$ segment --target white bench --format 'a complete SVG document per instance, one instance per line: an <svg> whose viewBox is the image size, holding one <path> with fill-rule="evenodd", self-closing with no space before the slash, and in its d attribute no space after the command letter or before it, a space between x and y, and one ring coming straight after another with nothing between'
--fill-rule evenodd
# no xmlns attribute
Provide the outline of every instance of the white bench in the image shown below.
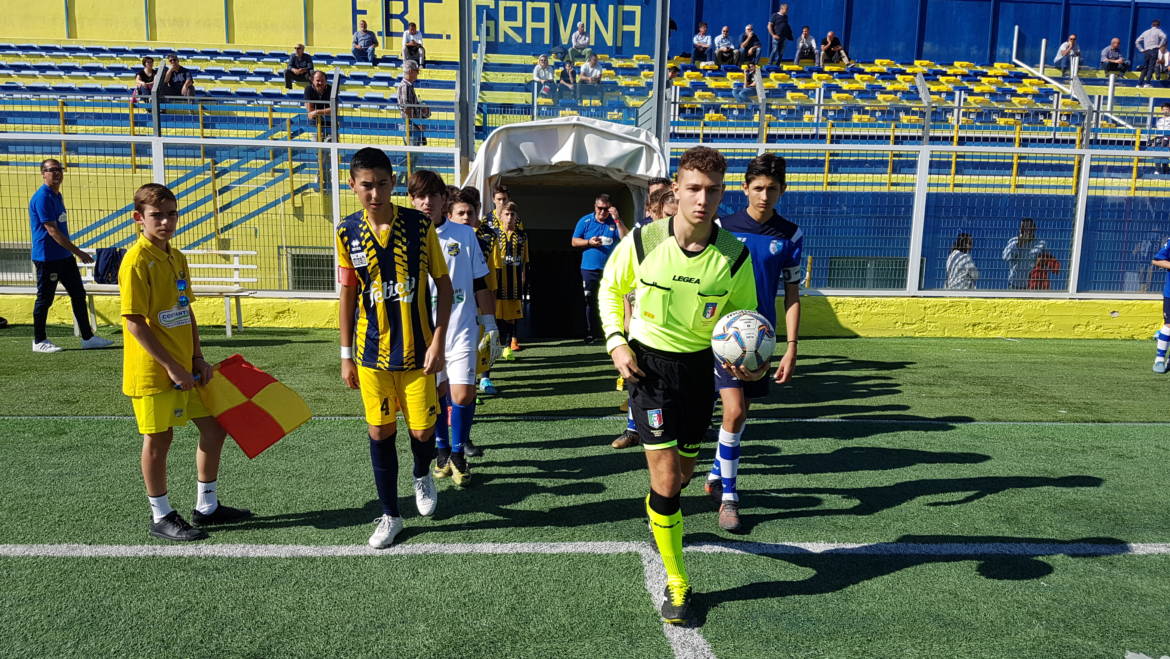
<svg viewBox="0 0 1170 659"><path fill-rule="evenodd" d="M257 264L242 263L244 257L254 257L257 252L244 250L193 250L183 250L192 273L188 278L193 293L196 297L209 296L220 296L224 299L225 335L231 337L233 333L232 302L235 308L235 321L239 331L243 330L240 298L254 295L257 291L244 285L257 283L257 278L244 276L259 268ZM93 281L93 264L78 264L82 270L86 288L91 326L96 327L96 313L94 299L95 295L119 295L119 286L115 284L100 284ZM194 271L213 270L209 276L194 276ZM231 262L224 262L216 257L229 257ZM64 293L63 289L58 289L59 294ZM75 324L75 334L79 331Z"/></svg>

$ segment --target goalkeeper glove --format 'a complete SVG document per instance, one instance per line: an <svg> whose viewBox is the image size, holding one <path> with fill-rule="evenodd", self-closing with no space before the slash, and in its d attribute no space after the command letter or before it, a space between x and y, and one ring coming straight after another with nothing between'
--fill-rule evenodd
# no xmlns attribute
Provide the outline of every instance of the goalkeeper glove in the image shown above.
<svg viewBox="0 0 1170 659"><path fill-rule="evenodd" d="M484 331L479 344L478 350L482 353L486 350L489 357L489 366L494 363L500 358L502 351L502 347L499 341L499 334L494 315L490 314L481 314L476 318Z"/></svg>

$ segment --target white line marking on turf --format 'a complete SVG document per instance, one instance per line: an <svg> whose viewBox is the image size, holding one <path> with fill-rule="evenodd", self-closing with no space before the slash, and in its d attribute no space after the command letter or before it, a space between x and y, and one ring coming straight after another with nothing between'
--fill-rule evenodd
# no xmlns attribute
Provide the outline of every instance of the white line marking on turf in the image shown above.
<svg viewBox="0 0 1170 659"><path fill-rule="evenodd" d="M676 659L714 659L715 655L698 628L678 626L662 623L663 632L670 644ZM644 572L645 587L656 610L666 583L666 574L660 558L646 543L636 543Z"/></svg>
<svg viewBox="0 0 1170 659"><path fill-rule="evenodd" d="M746 420L750 424L789 423L822 423L900 425L912 425L1001 426L1009 425L1032 426L1114 426L1159 427L1170 426L1170 422L1106 421L990 421L931 419L847 418L756 418ZM495 414L488 412L476 417L482 422L602 421L607 422L624 421L628 418L624 415L586 416L554 415ZM135 419L132 415L0 415L0 420L35 420L56 421L67 420L90 421L127 421ZM359 415L329 415L325 416L313 416L312 421L356 421L365 419Z"/></svg>
<svg viewBox="0 0 1170 659"><path fill-rule="evenodd" d="M643 552L648 545L644 542L609 542L483 543L411 543L377 551L364 545L205 544L189 545L156 544L140 545L38 544L0 544L0 557L115 558L160 557L298 558L369 556L415 556L473 554L587 554L606 555ZM798 542L785 543L711 542L684 545L687 553L733 553L763 555L841 554L875 556L1028 556L1058 555L1085 556L1142 555L1170 555L1170 543L1104 543L1070 542L1035 543L996 542L906 543L898 542L854 543Z"/></svg>

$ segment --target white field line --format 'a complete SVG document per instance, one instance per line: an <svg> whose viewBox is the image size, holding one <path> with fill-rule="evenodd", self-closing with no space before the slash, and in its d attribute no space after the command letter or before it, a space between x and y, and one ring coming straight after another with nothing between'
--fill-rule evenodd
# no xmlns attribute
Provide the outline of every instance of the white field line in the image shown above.
<svg viewBox="0 0 1170 659"><path fill-rule="evenodd" d="M669 642L676 659L715 659L715 654L697 627L680 627L663 622L662 630ZM645 587L657 611L666 583L666 573L659 556L645 543L636 543L639 547L638 552L643 566Z"/></svg>
<svg viewBox="0 0 1170 659"><path fill-rule="evenodd" d="M304 558L370 556L418 556L484 554L490 555L557 554L585 554L608 555L627 553L641 553L649 548L646 542L609 542L459 543L411 543L377 551L364 545L198 544L95 545L85 544L0 544L0 558L41 557L64 558L126 558L149 557L231 558ZM946 556L957 557L1066 555L1071 556L1170 555L1170 543L1097 543L1075 542L1032 543L996 542L906 543L900 542L858 543L797 542L787 543L710 542L688 544L683 549L689 553L732 553L758 555L794 555L819 554L874 556Z"/></svg>
<svg viewBox="0 0 1170 659"><path fill-rule="evenodd" d="M1114 426L1157 427L1170 426L1170 422L1140 422L1118 421L1099 422L1087 421L995 421L928 419L853 418L762 418L748 419L747 424L794 423L861 424L925 426L942 425L971 426L1080 426L1105 427ZM494 414L484 411L478 419L481 423L533 421L537 422L560 421L603 421L607 422L626 421L626 415L591 416L557 415ZM7 420L44 421L76 420L85 421L129 421L135 418L131 415L0 415L0 422ZM310 419L320 421L359 421L365 418L360 415L318 415Z"/></svg>

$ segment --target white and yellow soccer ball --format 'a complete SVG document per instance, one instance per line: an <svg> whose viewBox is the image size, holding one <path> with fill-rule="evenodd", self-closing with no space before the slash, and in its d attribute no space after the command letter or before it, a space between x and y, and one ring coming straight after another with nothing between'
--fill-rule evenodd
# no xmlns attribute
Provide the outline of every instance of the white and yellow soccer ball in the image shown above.
<svg viewBox="0 0 1170 659"><path fill-rule="evenodd" d="M716 325L712 337L712 348L716 357L722 361L754 372L767 363L773 353L776 343L775 330L766 318L754 311L742 310L730 313L721 318Z"/></svg>

